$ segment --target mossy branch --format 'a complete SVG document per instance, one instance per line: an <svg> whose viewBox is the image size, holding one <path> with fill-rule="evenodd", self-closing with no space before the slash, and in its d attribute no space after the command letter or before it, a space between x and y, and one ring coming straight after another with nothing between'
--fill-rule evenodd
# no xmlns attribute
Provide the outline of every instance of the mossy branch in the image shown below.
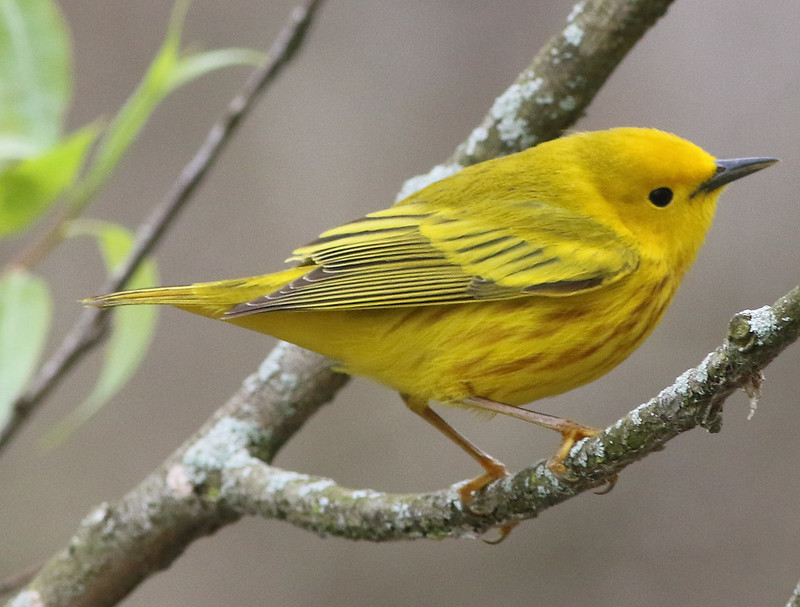
<svg viewBox="0 0 800 607"><path fill-rule="evenodd" d="M670 387L638 407L597 436L577 444L566 461L567 476L556 477L540 462L487 486L468 512L461 506L456 485L434 493L398 495L339 487L332 480L281 470L266 464L294 431L321 405L331 399L342 377L332 372L325 358L281 344L232 399L204 427L140 485L116 503L103 503L87 516L67 547L47 564L22 595L47 605L112 605L148 574L165 567L192 541L246 515L285 520L315 533L368 541L477 536L488 530L534 517L547 508L607 482L630 464L663 447L668 440L699 425L717 432L724 400L738 388L756 393L762 369L800 336L800 285L771 306L740 312L731 320L728 338L696 367L687 371Z"/></svg>
<svg viewBox="0 0 800 607"><path fill-rule="evenodd" d="M7 605L88 606L113 606L150 575L169 566L193 541L237 520L244 514L221 498L220 483L241 461L271 460L288 438L324 403L331 399L345 377L332 371L328 359L284 344L275 349L258 371L244 381L241 388L200 430L142 482L119 501L100 504L85 517L66 546L46 563L32 581Z"/></svg>
<svg viewBox="0 0 800 607"><path fill-rule="evenodd" d="M251 446L243 436L258 437L263 431L238 418L224 417L183 455L180 475L187 479L202 479L203 492L230 511L284 520L319 534L374 541L406 539L475 536L494 526L500 527L537 516L542 511L586 491L611 482L625 467L664 447L669 440L699 425L713 433L720 430L722 406L726 398L741 388L757 399L762 369L800 336L800 285L769 307L741 312L731 320L728 338L696 367L685 372L671 386L638 407L597 436L576 445L565 462L568 472L564 477L554 476L542 461L487 486L468 512L463 509L455 485L435 493L396 495L361 489L353 490L336 485L332 480L279 470L252 456ZM208 469L208 454L235 444L234 452ZM204 484L215 474L213 486Z"/></svg>

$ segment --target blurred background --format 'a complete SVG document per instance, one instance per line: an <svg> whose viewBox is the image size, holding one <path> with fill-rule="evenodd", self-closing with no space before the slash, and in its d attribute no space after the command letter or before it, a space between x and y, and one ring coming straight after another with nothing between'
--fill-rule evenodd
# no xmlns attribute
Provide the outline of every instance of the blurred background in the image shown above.
<svg viewBox="0 0 800 607"><path fill-rule="evenodd" d="M247 519L193 545L170 569L149 579L123 603L128 607L163 605L275 604L280 605L635 605L783 605L800 577L800 458L796 439L800 425L800 345L796 345L768 368L760 408L750 422L745 395L729 398L720 435L694 430L625 472L612 494L580 496L520 526L500 547L469 540L421 541L376 545L315 536L277 521ZM164 284L245 276L278 269L289 252L328 227L390 204L403 181L446 159L547 39L565 24L572 2L499 0L495 2L353 0L326 3L299 58L257 108L157 253ZM707 244L663 323L641 349L615 371L589 386L537 404L538 409L603 427L650 397L721 342L733 313L771 303L800 281L800 203L798 199L800 54L800 6L793 0L707 0L702 3L679 1L631 53L575 128L599 129L622 125L659 127L689 138L717 156L777 155L783 163L734 185L725 194ZM258 365L273 344L268 338L166 309L150 354L127 389L60 449L43 450L40 436L85 396L96 375L99 353L93 354L58 390L0 461L0 578L43 560L62 547L93 505L119 497L142 479L207 418ZM330 477L347 486L399 492L433 490L478 473L473 462L404 408L397 395L365 380L354 380L298 434L275 461L280 467ZM75 127L115 111L136 85L164 35L171 6L162 0L63 0L75 43L76 90L71 121ZM217 72L166 100L92 213L136 227L168 188L248 72L242 69ZM286 19L293 0L218 2L195 0L189 12L183 40L207 48L241 45L265 50ZM54 283L58 317L51 341L54 346L80 311L75 301L98 290L104 269L91 243L70 242L41 268ZM558 441L552 433L511 420L481 421L450 411L448 419L513 470L549 455Z"/></svg>

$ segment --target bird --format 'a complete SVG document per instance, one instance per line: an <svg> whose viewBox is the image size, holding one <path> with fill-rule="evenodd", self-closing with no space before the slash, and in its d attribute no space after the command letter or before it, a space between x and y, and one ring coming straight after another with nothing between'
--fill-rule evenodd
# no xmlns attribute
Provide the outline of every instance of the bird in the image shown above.
<svg viewBox="0 0 800 607"><path fill-rule="evenodd" d="M719 195L728 183L774 164L778 159L765 157L717 159L686 139L652 128L619 127L607 130L572 133L517 153L469 166L420 190L393 205L331 229L290 255L291 268L259 276L178 286L125 291L88 298L83 303L101 308L131 304L163 304L263 333L333 358L339 371L375 380L399 392L406 405L471 456L484 472L459 487L460 500L467 506L488 483L508 475L506 467L456 430L433 409L431 403L511 416L558 431L562 440L547 466L555 473L564 474L564 461L576 441L598 434L596 428L522 407L536 400L562 393L599 378L628 357L656 327L695 258L711 225Z"/></svg>

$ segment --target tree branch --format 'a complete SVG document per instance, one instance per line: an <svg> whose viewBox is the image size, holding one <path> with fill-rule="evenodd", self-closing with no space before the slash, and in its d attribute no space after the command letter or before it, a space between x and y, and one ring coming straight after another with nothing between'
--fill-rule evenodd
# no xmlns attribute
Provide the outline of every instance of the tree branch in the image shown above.
<svg viewBox="0 0 800 607"><path fill-rule="evenodd" d="M332 399L344 376L332 372L326 358L282 344L278 346L255 373L244 381L241 388L193 437L177 450L143 482L117 502L100 504L83 520L66 547L52 558L18 597L39 605L99 606L114 605L151 574L167 567L193 541L237 520L244 514L217 498L216 489L222 474L243 457L271 460L288 438L324 403Z"/></svg>
<svg viewBox="0 0 800 607"><path fill-rule="evenodd" d="M471 512L463 511L457 491L458 485L431 494L399 495L342 488L330 480L276 469L250 456L247 445L241 444L229 458L212 469L220 474L210 493L234 512L284 520L320 534L375 541L452 536L475 536L494 526L503 526L534 517L546 509L586 491L609 482L627 466L662 448L670 439L699 425L711 432L720 431L722 406L726 398L740 388L757 399L762 369L800 336L800 285L770 306L738 313L730 322L728 338L696 367L685 372L673 384L596 436L576 444L565 463L568 471L565 477L554 476L542 461L488 486L475 500ZM191 456L196 448L200 453L216 450L211 446L230 432L214 429L187 453L183 463L191 470L204 469L206 459ZM204 470L202 478L208 478L209 470ZM196 471L186 476L196 478Z"/></svg>
<svg viewBox="0 0 800 607"><path fill-rule="evenodd" d="M167 567L191 541L247 514L284 520L315 533L369 541L475 536L492 527L513 524L608 481L633 462L663 448L668 440L699 425L714 433L720 429L722 402L737 389L757 389L762 369L800 336L800 285L771 306L740 312L731 320L728 339L697 366L681 375L674 384L596 436L576 444L566 462L568 475L556 478L542 461L485 487L468 512L463 509L455 486L434 493L401 495L339 487L332 480L281 470L265 463L321 404L331 399L343 376L333 373L323 357L281 344L240 390L201 430L140 485L116 503L103 503L85 518L68 547L50 561L22 594L45 605L113 605L151 572Z"/></svg>
<svg viewBox="0 0 800 607"><path fill-rule="evenodd" d="M305 5L296 7L270 49L266 64L252 73L241 91L230 102L223 116L212 127L204 143L183 170L163 200L152 212L150 216L137 230L134 246L125 260L98 291L104 293L120 290L130 278L144 259L161 240L232 137L241 121L258 98L275 79L289 61L295 56L322 0L308 0ZM51 357L43 365L31 382L26 393L15 402L7 425L0 432L0 452L7 445L48 394L82 356L100 342L107 330L108 311L95 308L86 308Z"/></svg>

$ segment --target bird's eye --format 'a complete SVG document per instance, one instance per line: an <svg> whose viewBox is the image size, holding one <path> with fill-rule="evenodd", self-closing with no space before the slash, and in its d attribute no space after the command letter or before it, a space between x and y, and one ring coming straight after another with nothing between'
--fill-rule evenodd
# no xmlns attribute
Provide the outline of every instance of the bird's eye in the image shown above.
<svg viewBox="0 0 800 607"><path fill-rule="evenodd" d="M648 197L652 204L658 207L665 207L673 200L673 191L667 187L661 187L655 189L650 192Z"/></svg>

